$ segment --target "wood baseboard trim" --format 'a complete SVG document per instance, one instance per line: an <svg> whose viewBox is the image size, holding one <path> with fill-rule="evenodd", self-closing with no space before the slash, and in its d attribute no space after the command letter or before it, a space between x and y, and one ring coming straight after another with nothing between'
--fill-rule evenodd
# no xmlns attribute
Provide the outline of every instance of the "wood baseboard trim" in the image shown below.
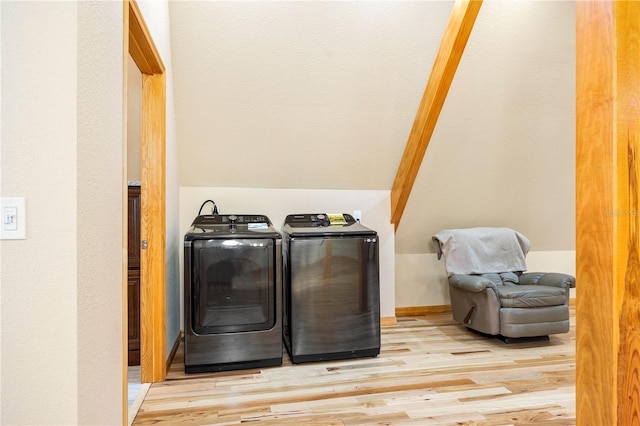
<svg viewBox="0 0 640 426"><path fill-rule="evenodd" d="M380 320L380 325L383 326L388 326L397 325L397 319L394 315L394 317L381 317Z"/></svg>
<svg viewBox="0 0 640 426"><path fill-rule="evenodd" d="M444 313L451 312L451 305L437 305L435 306L428 306L406 307L399 307L395 309L396 317L412 316L416 316L437 313Z"/></svg>
<svg viewBox="0 0 640 426"><path fill-rule="evenodd" d="M412 316L416 316L437 313L444 313L451 312L451 305L437 305L435 306L429 306L407 307L399 307L395 309L396 317ZM576 305L576 298L570 298L569 303L570 306L575 307Z"/></svg>

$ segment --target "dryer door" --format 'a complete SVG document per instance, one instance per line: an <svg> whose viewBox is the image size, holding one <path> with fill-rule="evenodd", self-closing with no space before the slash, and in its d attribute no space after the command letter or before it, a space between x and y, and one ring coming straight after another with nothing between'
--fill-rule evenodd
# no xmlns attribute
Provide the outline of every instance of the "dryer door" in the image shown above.
<svg viewBox="0 0 640 426"><path fill-rule="evenodd" d="M275 294L274 241L270 239L213 239L194 241L193 249L194 257L192 276L191 304L192 308L192 328L196 334L212 334L267 330L275 325Z"/></svg>

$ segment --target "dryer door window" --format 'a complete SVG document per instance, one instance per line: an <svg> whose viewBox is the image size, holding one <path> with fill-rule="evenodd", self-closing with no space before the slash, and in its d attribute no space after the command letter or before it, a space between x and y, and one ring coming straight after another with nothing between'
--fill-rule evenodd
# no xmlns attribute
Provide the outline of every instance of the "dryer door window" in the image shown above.
<svg viewBox="0 0 640 426"><path fill-rule="evenodd" d="M275 323L274 247L273 239L231 239L221 240L195 241L194 246L195 261L193 267L192 296L192 329L199 334L207 334L267 330L273 327Z"/></svg>

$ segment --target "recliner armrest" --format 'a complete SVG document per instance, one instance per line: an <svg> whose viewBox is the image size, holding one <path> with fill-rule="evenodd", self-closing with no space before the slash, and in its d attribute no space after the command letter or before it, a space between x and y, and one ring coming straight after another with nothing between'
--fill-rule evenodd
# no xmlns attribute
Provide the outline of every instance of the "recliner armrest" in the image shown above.
<svg viewBox="0 0 640 426"><path fill-rule="evenodd" d="M471 292L479 292L484 291L487 287L495 289L496 285L490 280L484 277L475 275L454 274L448 278L449 283L454 286L463 290Z"/></svg>
<svg viewBox="0 0 640 426"><path fill-rule="evenodd" d="M553 286L565 288L575 288L575 277L567 274L559 273L532 272L530 273L524 273L519 276L519 285L538 285Z"/></svg>

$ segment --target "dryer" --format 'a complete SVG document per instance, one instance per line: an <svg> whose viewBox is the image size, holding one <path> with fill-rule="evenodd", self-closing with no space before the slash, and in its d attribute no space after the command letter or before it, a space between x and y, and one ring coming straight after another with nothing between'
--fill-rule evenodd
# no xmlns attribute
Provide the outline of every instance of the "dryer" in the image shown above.
<svg viewBox="0 0 640 426"><path fill-rule="evenodd" d="M282 264L281 249L282 237L265 215L214 215L197 215L184 238L184 356L185 372L190 373L239 369L278 365L282 363L283 346L282 339Z"/></svg>
<svg viewBox="0 0 640 426"><path fill-rule="evenodd" d="M374 356L380 353L380 305L377 232L362 225L349 214L330 215L320 214L295 214L286 216L282 230L283 238L283 287L284 297L283 314L284 342L293 363Z"/></svg>

